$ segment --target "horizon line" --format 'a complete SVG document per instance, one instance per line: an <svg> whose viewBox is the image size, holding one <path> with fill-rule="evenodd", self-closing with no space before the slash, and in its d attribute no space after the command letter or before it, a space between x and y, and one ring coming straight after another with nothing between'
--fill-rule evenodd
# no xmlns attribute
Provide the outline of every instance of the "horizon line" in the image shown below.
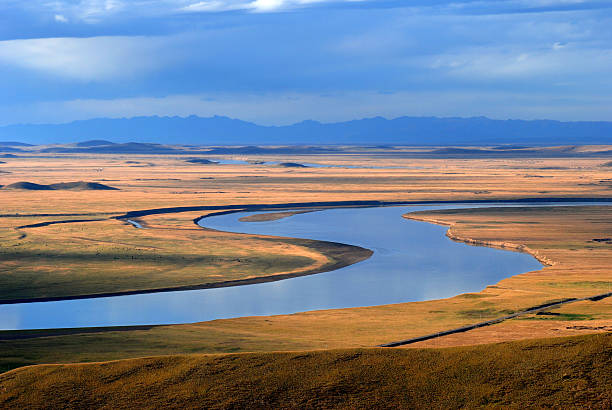
<svg viewBox="0 0 612 410"><path fill-rule="evenodd" d="M425 119L454 120L469 120L482 119L491 121L544 122L549 122L565 124L588 123L612 123L612 120L570 120L566 121L544 118L525 119L519 118L492 118L484 115L464 116L447 116L425 115L417 116L405 115L394 117L386 117L382 115L378 115L369 117L359 117L347 120L329 121L320 121L311 118L283 125L265 125L252 121L226 115L221 115L217 114L209 116L201 116L196 114L184 115L142 115L127 117L93 117L62 122L45 122L15 123L0 125L0 128L23 126L51 126L68 125L83 122L99 120L122 120L145 119L157 118L158 119L188 119L192 118L203 119L213 119L218 118L244 122L262 127L275 128L289 127L305 123L316 123L322 125L328 125L346 123L356 121L361 121L381 119L387 121L392 121L400 119Z"/></svg>

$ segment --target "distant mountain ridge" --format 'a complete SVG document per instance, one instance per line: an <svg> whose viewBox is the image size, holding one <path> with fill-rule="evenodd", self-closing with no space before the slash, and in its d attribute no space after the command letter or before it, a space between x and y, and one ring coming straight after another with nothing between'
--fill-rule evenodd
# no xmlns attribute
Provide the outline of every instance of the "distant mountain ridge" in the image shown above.
<svg viewBox="0 0 612 410"><path fill-rule="evenodd" d="M207 117L165 117L152 116L115 119L103 118L76 121L62 124L21 124L0 127L0 139L32 144L68 143L92 140L96 143L105 142L123 143L128 142L142 142L168 144L213 145L233 145L352 144L443 145L496 144L526 144L530 145L555 144L612 144L612 122L602 121L589 121L567 122L548 120L496 120L483 117L460 118L418 117L401 117L393 119L378 117L332 123L325 123L309 120L286 126L264 126L249 122L221 116Z"/></svg>

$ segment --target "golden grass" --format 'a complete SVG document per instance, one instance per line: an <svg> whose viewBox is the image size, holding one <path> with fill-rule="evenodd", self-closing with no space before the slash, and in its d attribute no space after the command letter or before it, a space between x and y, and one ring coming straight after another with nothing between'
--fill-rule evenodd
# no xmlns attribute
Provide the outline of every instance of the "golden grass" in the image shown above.
<svg viewBox="0 0 612 410"><path fill-rule="evenodd" d="M79 180L97 182L117 187L121 191L1 191L0 206L3 213L80 212L124 212L129 210L176 206L348 200L438 200L532 197L583 197L610 196L609 170L601 165L610 160L605 158L577 159L397 159L353 155L333 156L304 156L278 157L262 156L258 159L374 166L401 166L406 168L381 169L317 168L292 169L262 165L205 165L187 164L181 156L96 155L66 155L49 158L41 157L9 159L0 168L11 173L2 175L1 184L6 185L22 180L45 184ZM141 164L129 164L128 160L136 160Z"/></svg>
<svg viewBox="0 0 612 410"><path fill-rule="evenodd" d="M130 329L99 329L98 333L47 331L0 332L0 371L31 364L87 362L168 354L297 351L303 352L170 356L81 365L38 366L22 368L0 375L0 407L323 407L542 407L547 406L610 407L611 343L609 334L427 351L418 347L443 347L610 331L612 327L612 299L576 303L552 310L553 315L531 315L492 326L411 345L412 349L370 349L375 345L457 327L557 299L588 296L607 291L612 283L610 244L592 240L610 237L612 212L603 207L429 212L410 216L451 225L451 237L506 246L525 246L553 265L542 270L508 278L479 292L442 300L266 317L241 318L191 324ZM530 159L468 160L384 159L385 165L413 167L393 169L286 168L257 165L194 165L172 156L63 156L52 158L11 159L2 165L2 186L19 181L46 183L80 180L98 182L118 187L120 191L1 191L0 198L0 289L5 297L92 293L148 287L185 285L291 272L304 274L356 258L350 249L325 248L319 242L221 233L197 228L191 221L201 213L151 215L140 219L148 228L141 231L115 220L15 230L20 225L66 219L103 219L132 210L163 207L346 200L446 200L530 197L609 197L612 189L604 159ZM381 165L378 158L352 155L340 157L283 157L282 162L318 162ZM39 335L26 339L4 340L10 335ZM312 352L318 349L353 349Z"/></svg>
<svg viewBox="0 0 612 410"><path fill-rule="evenodd" d="M313 247L315 243L265 239L253 236L204 233L190 222L200 214L162 215L150 216L142 220L152 229L140 231L115 220L17 230L17 226L48 221L76 219L104 219L132 210L163 207L347 200L437 200L531 197L610 196L612 191L604 158L576 159L421 159L383 158L359 154L355 150L347 155L299 156L259 156L239 158L293 162L312 162L351 165L405 167L401 168L314 168L292 169L263 165L198 165L185 162L187 156L153 155L86 155L60 154L50 157L43 155L8 159L1 165L3 186L22 180L45 184L76 180L97 182L117 187L119 191L40 191L2 190L0 196L0 241L0 299L63 296L198 285L274 275L311 273L337 266L337 255Z"/></svg>
<svg viewBox="0 0 612 410"><path fill-rule="evenodd" d="M71 224L61 224L17 230L7 228L12 225L41 221L50 218L0 218L0 223L5 226L0 266L0 299L20 299L100 294L138 290L196 286L242 280L259 280L273 276L303 275L329 270L367 258L371 253L361 248L314 241L273 238L210 231L198 227L191 221L202 213L177 215L164 221L152 218L145 229L137 229L124 221L112 220ZM62 217L69 220L76 217Z"/></svg>
<svg viewBox="0 0 612 410"><path fill-rule="evenodd" d="M553 300L574 297L585 297L607 292L612 284L610 245L591 240L608 236L612 219L610 207L561 207L557 208L509 208L441 211L409 214L413 218L436 218L452 225L453 234L485 241L523 243L556 262L553 266L509 278L488 287L481 292L462 295L447 299L393 305L322 311L267 317L250 317L183 325L163 326L142 330L110 331L93 334L52 335L24 340L0 340L0 368L6 369L27 364L105 360L148 355L191 352L198 353L293 350L367 347L449 329L500 316ZM608 331L612 325L612 297L595 302L587 301L569 305L553 310L561 315L520 318L489 327L419 343L411 346L453 346L540 337L563 336ZM144 218L153 226L166 219L163 215ZM183 216L174 215L172 220L179 226ZM561 222L563 235L559 235Z"/></svg>
<svg viewBox="0 0 612 410"><path fill-rule="evenodd" d="M11 408L330 408L471 408L478 407L501 408L609 408L612 404L612 334L606 334L444 349L363 349L245 354L163 356L99 363L71 365L42 365L22 368L0 375L0 407Z"/></svg>
<svg viewBox="0 0 612 410"><path fill-rule="evenodd" d="M70 180L103 181L122 190L101 192L1 191L0 200L4 215L20 212L20 216L0 217L3 257L0 263L0 278L5 296L68 294L89 293L152 286L186 285L266 274L312 270L324 263L330 268L348 255L319 248L316 242L229 234L202 230L191 223L200 213L152 215L140 219L149 229L139 230L116 220L25 229L25 239L13 227L42 221L82 218L107 218L130 210L174 206L217 205L360 199L411 200L524 197L529 196L610 196L602 159L444 160L384 159L386 165L415 167L396 169L349 169L327 168L289 169L256 165L192 165L172 156L137 157L100 155L82 158L66 157L11 160L1 166L13 174L3 175L3 183L19 180L48 183ZM165 353L256 351L366 347L465 325L560 298L588 296L606 291L611 283L609 244L588 241L609 236L611 216L607 207L558 209L466 211L418 215L453 223L452 233L481 240L525 244L559 263L543 270L509 278L480 292L443 300L255 318L245 318L154 328L149 330L67 335L25 340L1 341L0 369L35 363L104 360ZM611 301L605 300L566 306L558 311L578 315L586 328L576 328L567 316L510 321L488 328L420 343L427 346L457 345L603 331L612 319ZM282 160L380 165L379 159L350 156L317 158L287 157ZM127 159L154 166L126 164ZM41 213L62 214L58 216L34 216Z"/></svg>

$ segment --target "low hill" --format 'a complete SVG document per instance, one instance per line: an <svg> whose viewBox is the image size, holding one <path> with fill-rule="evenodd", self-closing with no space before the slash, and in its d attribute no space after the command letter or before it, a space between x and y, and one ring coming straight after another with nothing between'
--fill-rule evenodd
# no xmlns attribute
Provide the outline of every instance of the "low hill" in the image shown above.
<svg viewBox="0 0 612 410"><path fill-rule="evenodd" d="M117 190L117 188L98 183L92 182L77 181L77 182L56 183L48 185L53 189L58 190Z"/></svg>
<svg viewBox="0 0 612 410"><path fill-rule="evenodd" d="M52 188L48 185L40 184L29 182L24 181L22 182L18 182L10 184L4 187L4 189L29 190L50 190L54 189Z"/></svg>
<svg viewBox="0 0 612 410"><path fill-rule="evenodd" d="M192 159L187 159L186 162L196 164L203 164L207 165L212 164L218 164L218 162L216 161L212 161L207 159L199 158L190 158Z"/></svg>
<svg viewBox="0 0 612 410"><path fill-rule="evenodd" d="M66 406L84 408L428 408L469 408L482 407L505 408L609 408L612 403L612 333L443 349L380 349L325 350L300 352L165 356L87 364L29 366L0 374L0 407L21 408L61 408Z"/></svg>
<svg viewBox="0 0 612 410"><path fill-rule="evenodd" d="M145 153L169 154L182 152L174 148L165 146L159 144L143 143L130 142L130 143L106 145L82 146L76 147L53 147L40 150L41 153L110 153L132 153L134 154Z"/></svg>
<svg viewBox="0 0 612 410"><path fill-rule="evenodd" d="M100 183L79 181L75 182L55 183L47 185L23 181L10 184L4 187L4 189L34 190L117 190L118 188L111 187Z"/></svg>
<svg viewBox="0 0 612 410"><path fill-rule="evenodd" d="M289 168L307 168L308 166L299 163L285 162L281 162L283 163L279 163L278 166Z"/></svg>

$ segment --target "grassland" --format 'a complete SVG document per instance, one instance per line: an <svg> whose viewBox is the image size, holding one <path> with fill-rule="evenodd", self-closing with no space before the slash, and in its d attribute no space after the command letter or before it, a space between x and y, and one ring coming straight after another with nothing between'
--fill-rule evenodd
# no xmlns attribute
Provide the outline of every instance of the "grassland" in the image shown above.
<svg viewBox="0 0 612 410"><path fill-rule="evenodd" d="M452 225L451 233L487 241L523 243L555 263L542 270L514 276L488 287L481 292L460 295L449 299L350 309L331 310L267 317L253 317L171 326L147 327L135 330L99 329L99 333L86 333L75 330L70 334L43 332L40 337L10 340L16 333L0 331L0 348L0 368L8 369L26 364L108 360L149 355L186 353L208 353L355 348L368 347L454 328L497 317L555 300L591 296L609 291L612 281L609 265L612 250L609 244L591 240L605 237L611 228L612 212L608 207L589 207L504 208L418 213L408 214L412 218L444 220ZM551 315L529 315L488 327L418 343L410 347L435 347L477 344L540 337L568 336L612 330L612 297L603 300L578 302L551 310ZM166 220L166 215L142 218L154 226L156 219ZM560 222L564 226L562 235L558 235ZM27 334L35 337L36 331Z"/></svg>
<svg viewBox="0 0 612 410"><path fill-rule="evenodd" d="M604 197L612 195L604 158L538 159L449 159L381 158L375 155L353 152L340 155L279 156L259 155L238 158L251 161L312 162L370 168L286 168L262 164L228 165L187 163L186 156L174 155L34 154L7 159L0 166L3 186L22 181L48 185L71 181L89 181L119 188L111 191L0 190L0 240L0 299L24 299L99 294L178 287L202 286L263 277L313 273L362 259L363 250L348 248L338 254L336 249L315 248L314 243L206 232L193 225L192 220L202 214L161 215L144 218L149 229L139 231L112 218L128 211L163 207L352 200L382 200L393 201L426 200L503 199L522 197ZM61 224L35 228L14 229L24 225L75 219L95 220L87 223ZM357 252L345 261L350 249Z"/></svg>
<svg viewBox="0 0 612 410"><path fill-rule="evenodd" d="M610 197L609 168L603 166L610 158L578 158L544 159L540 158L504 159L436 159L390 158L366 155L311 156L279 157L270 156L234 157L242 159L285 160L364 167L383 166L401 168L310 168L290 169L262 164L236 165L206 165L185 163L185 157L177 156L57 154L53 157L33 155L29 157L7 158L0 168L4 172L0 184L5 185L21 181L48 184L77 180L95 182L116 187L118 191L50 191L46 192L21 190L2 191L0 198L3 214L77 213L124 212L130 210L180 206L273 203L348 200L429 200L502 199L523 197Z"/></svg>
<svg viewBox="0 0 612 410"><path fill-rule="evenodd" d="M112 218L131 210L166 207L348 200L434 200L507 199L529 197L612 197L606 158L572 159L385 159L385 165L405 168L307 168L293 169L260 165L216 165L190 164L175 156L65 156L50 158L10 158L2 165L2 185L25 180L45 184L79 180L100 182L120 189L105 192L0 190L0 254L0 298L44 297L199 284L286 274L302 274L332 267L354 253L349 248L333 250L314 241L230 234L200 229L192 223L202 212L150 215L138 219L147 229L138 229ZM570 297L585 297L609 291L612 281L609 265L612 247L605 239L610 237L612 214L607 207L488 209L419 213L408 217L450 225L450 236L458 240L530 251L551 264L542 270L508 278L481 291L443 300L264 317L242 318L181 325L135 328L58 331L0 332L0 371L32 364L90 362L159 355L362 349L384 343L462 326L543 303ZM549 315L530 315L485 328L415 344L412 348L459 346L542 337L572 336L612 330L612 300L578 302L552 310ZM44 371L39 383L47 383L83 367L29 367L4 393L20 392L31 372ZM380 158L354 155L338 157L260 157L265 160L380 165ZM373 355L372 361L388 367L414 357L403 348L389 353L366 348L358 356ZM171 371L167 361L218 360L208 356L152 360L148 370ZM312 362L313 370L327 359L343 364L346 352L323 352ZM499 397L489 404L510 400L509 385L497 380L498 391L481 397ZM99 221L15 229L24 225L74 219L94 219ZM279 394L260 398L287 405L293 398ZM329 386L339 386L335 398L358 385L329 382ZM553 397L570 398L563 389L552 388ZM414 385L413 389L438 392L428 385ZM306 388L325 390L326 380ZM356 373L369 375L363 367L350 365ZM523 385L533 387L531 378Z"/></svg>
<svg viewBox="0 0 612 410"><path fill-rule="evenodd" d="M162 356L101 363L69 365L47 365L22 368L0 375L0 407L21 408L231 408L472 408L478 407L497 408L594 408L609 409L612 402L612 334L604 334L443 349L359 349L274 353Z"/></svg>
<svg viewBox="0 0 612 410"><path fill-rule="evenodd" d="M137 229L123 221L105 219L92 222L60 224L15 230L5 229L4 245L0 250L3 268L0 272L0 300L70 297L82 295L99 295L156 289L205 287L237 283L251 283L264 280L310 274L329 270L365 259L372 253L360 247L307 240L273 238L215 232L197 227L192 220L199 215L186 213L161 221L152 218L144 222L147 229ZM43 218L0 218L4 225L39 221ZM94 219L104 215L92 215Z"/></svg>

